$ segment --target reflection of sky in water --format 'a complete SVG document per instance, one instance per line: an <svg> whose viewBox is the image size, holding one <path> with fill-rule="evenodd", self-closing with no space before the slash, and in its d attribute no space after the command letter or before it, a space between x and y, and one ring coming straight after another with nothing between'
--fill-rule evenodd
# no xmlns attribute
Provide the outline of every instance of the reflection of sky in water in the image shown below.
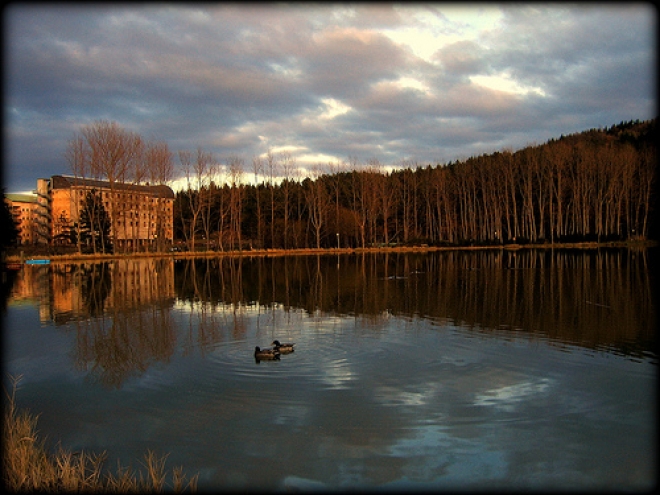
<svg viewBox="0 0 660 495"><path fill-rule="evenodd" d="M170 359L156 362L112 392L85 381L86 371L75 372L72 357L77 332L30 323L19 327L17 321L39 321L24 309L9 309L13 330L7 338L6 371L26 375L19 398L41 413L40 425L49 435L77 448L106 449L124 459L139 458L149 447L172 453L170 460L202 475L202 484L302 488L368 486L426 489L461 486L579 487L646 486L654 466L652 461L655 405L652 401L656 367L645 363L635 363L613 355L555 348L548 342L476 334L467 329L385 314L367 318L330 316L256 306L218 307L203 316L182 305L171 316L178 345ZM254 364L253 345L267 346L275 338L297 342L296 351L277 362ZM204 347L189 336L203 331L212 337Z"/></svg>
<svg viewBox="0 0 660 495"><path fill-rule="evenodd" d="M322 381L331 387L336 388L343 388L349 385L346 383L357 378L356 374L350 369L350 365L347 359L341 359L319 361L319 368L322 372Z"/></svg>
<svg viewBox="0 0 660 495"><path fill-rule="evenodd" d="M421 387L425 390L421 391L401 390L400 388L384 386L378 387L374 390L374 398L380 403L385 406L397 407L400 406L417 406L427 404L431 398L435 395L436 390L433 384L426 384Z"/></svg>
<svg viewBox="0 0 660 495"><path fill-rule="evenodd" d="M503 452L489 450L489 446L480 439L465 439L453 437L448 429L434 426L416 428L414 437L402 439L391 447L391 456L406 458L408 461L401 480L392 484L393 487L405 488L406 486L413 487L417 484L431 486L451 488L463 484L469 479L473 485L484 481L501 479L505 476L507 463Z"/></svg>
<svg viewBox="0 0 660 495"><path fill-rule="evenodd" d="M4 374L23 375L21 381L22 386L32 382L52 379L53 375L68 376L70 380L79 375L72 368L72 339L53 329L50 325L42 325L39 320L39 313L32 307L25 306L18 308L9 308L8 314L4 315L2 327L3 370Z"/></svg>
<svg viewBox="0 0 660 495"><path fill-rule="evenodd" d="M474 404L478 406L491 406L509 412L513 411L518 403L528 400L534 400L536 395L547 392L553 381L544 377L543 379L526 381L519 383L500 387L489 390L482 394L477 394L475 399Z"/></svg>

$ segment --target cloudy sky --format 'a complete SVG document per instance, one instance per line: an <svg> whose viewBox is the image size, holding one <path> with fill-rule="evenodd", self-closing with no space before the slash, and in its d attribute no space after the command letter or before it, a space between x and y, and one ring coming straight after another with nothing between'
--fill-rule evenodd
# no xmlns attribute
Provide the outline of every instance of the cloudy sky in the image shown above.
<svg viewBox="0 0 660 495"><path fill-rule="evenodd" d="M265 5L166 3L135 6L128 4L10 4L3 9L4 57L4 186L7 193L34 189L36 178L70 173L64 155L67 141L84 126L100 119L112 121L149 139L168 142L171 151L205 149L221 164L233 155L242 158L249 173L253 158L271 151L277 156L286 151L301 168L356 159L362 164L374 159L387 166L399 166L404 160L433 165L506 148L516 149L573 132L656 116L655 82L657 11L648 3L477 4L465 3L376 4L368 3Z"/></svg>

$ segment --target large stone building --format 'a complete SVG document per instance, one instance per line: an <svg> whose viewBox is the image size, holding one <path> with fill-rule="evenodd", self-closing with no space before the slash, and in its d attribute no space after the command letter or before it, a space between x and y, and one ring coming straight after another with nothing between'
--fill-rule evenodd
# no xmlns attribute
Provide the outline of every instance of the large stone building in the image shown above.
<svg viewBox="0 0 660 495"><path fill-rule="evenodd" d="M30 242L34 244L64 245L73 243L72 229L80 223L82 207L88 194L93 193L99 198L111 221L110 236L115 249L141 250L171 244L173 240L173 212L174 194L171 188L165 185L139 185L80 178L70 176L56 175L48 179L38 179L31 213Z"/></svg>
<svg viewBox="0 0 660 495"><path fill-rule="evenodd" d="M7 193L5 196L5 200L9 206L18 229L18 244L23 245L29 245L37 242L38 236L35 230L35 224L36 212L38 209L37 197L31 194Z"/></svg>

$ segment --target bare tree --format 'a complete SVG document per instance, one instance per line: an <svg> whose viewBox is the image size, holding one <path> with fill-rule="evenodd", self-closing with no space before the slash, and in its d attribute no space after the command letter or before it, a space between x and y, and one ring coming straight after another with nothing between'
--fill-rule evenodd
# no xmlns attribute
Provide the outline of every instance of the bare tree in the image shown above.
<svg viewBox="0 0 660 495"><path fill-rule="evenodd" d="M85 141L82 135L76 135L68 142L65 154L65 158L69 164L70 169L74 177L84 179L88 175L90 166L90 159L88 155L88 150L85 145ZM76 244L80 254L82 247L80 240L80 215L78 214L81 204L84 199L84 195L79 196L80 188L73 188L70 194L70 211L75 212L75 217L70 220L75 223L71 226L74 230L76 237Z"/></svg>
<svg viewBox="0 0 660 495"><path fill-rule="evenodd" d="M640 236L647 239L649 224L649 215L651 208L654 183L657 179L656 175L657 171L657 152L646 147L640 151L638 172L639 180L639 197L640 199L639 206L635 208L639 215L635 225L639 225L639 231L632 233L634 237Z"/></svg>
<svg viewBox="0 0 660 495"><path fill-rule="evenodd" d="M505 214L507 225L507 238L514 241L520 236L519 217L519 211L517 197L517 191L518 173L517 162L514 158L513 153L511 149L506 149L502 151L503 161L502 166L505 195Z"/></svg>
<svg viewBox="0 0 660 495"><path fill-rule="evenodd" d="M391 175L384 172L380 163L377 159L372 159L369 163L372 169L375 188L375 193L377 197L375 206L380 208L380 213L382 220L382 233L383 241L387 246L390 242L390 220L395 209L395 205L397 197L397 189L394 181Z"/></svg>
<svg viewBox="0 0 660 495"><path fill-rule="evenodd" d="M243 174L243 167L244 163L241 157L233 156L228 159L228 165L230 188L230 203L229 207L230 213L230 238L231 246L234 247L237 243L239 250L242 250L242 237L241 233L242 215L242 204L243 186L242 182Z"/></svg>
<svg viewBox="0 0 660 495"><path fill-rule="evenodd" d="M377 226L379 217L382 213L381 208L381 199L380 192L382 187L381 185L385 178L381 173L380 162L376 159L370 159L362 172L363 176L362 186L363 202L364 206L363 211L365 224L367 228L366 234L368 243L375 243L377 240Z"/></svg>
<svg viewBox="0 0 660 495"><path fill-rule="evenodd" d="M438 240L445 240L451 243L455 242L455 224L453 202L451 198L451 187L450 183L451 177L449 171L445 168L436 168L432 174L432 182L435 198L435 207L438 226Z"/></svg>
<svg viewBox="0 0 660 495"><path fill-rule="evenodd" d="M173 155L170 151L166 142L152 142L147 144L145 155L145 160L148 172L148 176L149 180L152 185L165 185L171 180L173 173ZM155 240L155 249L160 252L164 249L167 238L167 229L165 224L171 216L164 215L166 210L165 205L166 198L162 195L163 189L159 188L157 191L156 196L148 213L149 230L152 234ZM170 230L173 227L169 225Z"/></svg>
<svg viewBox="0 0 660 495"><path fill-rule="evenodd" d="M196 178L199 203L199 217L207 250L210 235L211 215L211 195L212 177L216 170L212 153L203 151L201 147L197 147L196 160L194 164L194 169Z"/></svg>
<svg viewBox="0 0 660 495"><path fill-rule="evenodd" d="M312 167L311 178L305 180L305 191L309 213L310 221L315 233L316 245L317 249L320 248L322 230L326 221L327 211L327 193L324 182L321 178L321 165L318 164Z"/></svg>
<svg viewBox="0 0 660 495"><path fill-rule="evenodd" d="M303 189L302 184L305 178L303 171L299 168L294 169L294 178L297 185L295 188L295 202L293 205L297 213L292 232L293 245L298 248L307 246L305 239L305 226L306 204L305 193Z"/></svg>
<svg viewBox="0 0 660 495"><path fill-rule="evenodd" d="M264 166L263 161L259 156L254 156L252 162L252 166L254 174L254 182L256 201L257 232L257 243L260 249L264 247L263 216L261 204L260 184L262 183L259 178L263 173L263 168Z"/></svg>
<svg viewBox="0 0 660 495"><path fill-rule="evenodd" d="M208 153L209 162L206 173L206 178L200 192L202 196L202 212L201 219L203 232L207 250L212 247L212 227L214 224L214 211L213 209L219 188L216 181L220 167L215 161L211 153Z"/></svg>
<svg viewBox="0 0 660 495"><path fill-rule="evenodd" d="M401 191L403 215L402 225L403 231L404 242L408 242L412 238L419 236L419 231L417 217L418 213L417 208L417 176L415 172L418 163L405 160L401 162L403 170L400 176L402 180L401 187Z"/></svg>
<svg viewBox="0 0 660 495"><path fill-rule="evenodd" d="M117 205L126 203L119 203L115 185L125 183L142 159L143 141L139 135L125 130L116 123L101 120L83 127L81 133L89 162L89 170L92 177L97 178L104 178L108 181L110 190L108 203L110 210L112 242L118 243L117 226L120 220L124 228L124 238L126 242L126 214L130 207L122 207L117 212ZM128 243L123 241L124 250L128 247Z"/></svg>
<svg viewBox="0 0 660 495"><path fill-rule="evenodd" d="M330 184L332 188L335 210L333 225L333 230L339 238L340 232L340 206L341 180L341 174L344 170L346 166L345 162L338 162L329 162L327 169L331 179ZM338 248L340 247L338 238Z"/></svg>
<svg viewBox="0 0 660 495"><path fill-rule="evenodd" d="M266 158L266 164L268 171L270 198L271 207L270 210L270 246L274 248L275 236L275 187L274 183L277 165L276 159L271 149L269 149Z"/></svg>
<svg viewBox="0 0 660 495"><path fill-rule="evenodd" d="M480 159L475 167L477 186L480 191L481 201L479 202L481 222L480 239L486 241L501 239L502 227L502 201L500 197L501 189L501 169L496 161L489 159Z"/></svg>
<svg viewBox="0 0 660 495"><path fill-rule="evenodd" d="M283 174L283 180L281 185L281 189L283 194L283 202L284 236L284 249L289 249L290 226L289 228L290 212L291 208L290 199L292 183L296 168L296 162L289 152L283 152L281 155L281 166Z"/></svg>
<svg viewBox="0 0 660 495"><path fill-rule="evenodd" d="M218 182L221 186L217 187L213 202L213 206L216 222L216 231L218 242L218 247L220 251L224 251L225 229L226 221L229 214L229 207L227 206L229 194L227 182L228 173L225 167L218 167L216 174Z"/></svg>
<svg viewBox="0 0 660 495"><path fill-rule="evenodd" d="M213 163L211 154L205 152L199 147L195 156L191 151L179 151L178 155L180 163L184 173L187 188L184 195L188 202L188 207L190 211L190 219L187 226L184 224L184 235L190 244L192 252L195 250L196 237L200 227L201 220L201 216L208 198L208 187L205 186L208 179L209 166Z"/></svg>
<svg viewBox="0 0 660 495"><path fill-rule="evenodd" d="M526 148L520 152L521 154L520 178L521 177L520 191L522 198L523 224L522 222L523 234L530 241L536 241L537 237L537 225L535 211L535 201L538 197L535 185L535 178L537 174L538 162L533 150L530 148Z"/></svg>

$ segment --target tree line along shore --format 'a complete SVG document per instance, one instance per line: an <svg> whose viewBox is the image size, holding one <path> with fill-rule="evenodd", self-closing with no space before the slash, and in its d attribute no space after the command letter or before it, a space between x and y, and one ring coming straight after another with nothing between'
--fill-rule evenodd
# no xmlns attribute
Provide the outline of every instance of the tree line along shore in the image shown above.
<svg viewBox="0 0 660 495"><path fill-rule="evenodd" d="M265 170L267 177L285 176L278 184L268 180L249 186L242 178L243 162L236 157L227 161L228 179L222 186L213 180L217 172L201 151L192 162L195 173L189 175L189 187L177 193L175 201L175 236L193 252L199 244L210 250L338 248L365 248L379 246L464 246L498 244L532 244L619 241L648 238L657 221L653 206L656 199L656 121L629 122L603 129L594 129L515 151L503 151L433 167L404 162L402 168L388 172L376 159L363 164L355 160L315 167L310 177L298 180L291 156L276 157L269 153L265 160L254 159L255 178Z"/></svg>
<svg viewBox="0 0 660 495"><path fill-rule="evenodd" d="M40 259L63 263L81 261L109 261L119 259L159 258L169 258L180 259L227 256L260 257L289 256L334 255L360 254L365 253L421 253L443 251L464 251L487 250L560 249L592 249L615 248L650 248L659 246L658 240L634 240L628 241L588 242L529 244L481 245L445 246L444 247L423 245L402 247L389 247L385 246L361 248L345 248L267 249L257 249L226 251L200 250L196 251L168 252L100 253L85 253L54 254L46 250L22 252L14 249L9 251L5 256L5 264L22 263L31 259Z"/></svg>
<svg viewBox="0 0 660 495"><path fill-rule="evenodd" d="M221 164L205 150L170 152L165 143L146 143L117 125L101 122L89 125L70 143L65 154L75 176L120 180L124 183L143 184L146 177L159 184L171 182L175 161L184 177L182 188L176 192L173 207L174 243L151 250L174 252L244 252L390 248L558 245L580 243L601 243L657 240L658 221L657 204L657 120L631 121L552 139L542 145L530 145L517 151L505 150L435 166L406 161L388 167L373 159L363 163L356 158L302 168L288 152L254 157L250 166L234 155ZM94 247L94 253L128 253L132 249L112 247L111 243ZM128 156L103 160L97 150L113 147ZM79 229L97 231L109 227L82 224ZM50 254L69 254L77 249L56 248ZM95 211L91 218L108 219L103 211ZM96 208L104 208L100 201L88 201Z"/></svg>

